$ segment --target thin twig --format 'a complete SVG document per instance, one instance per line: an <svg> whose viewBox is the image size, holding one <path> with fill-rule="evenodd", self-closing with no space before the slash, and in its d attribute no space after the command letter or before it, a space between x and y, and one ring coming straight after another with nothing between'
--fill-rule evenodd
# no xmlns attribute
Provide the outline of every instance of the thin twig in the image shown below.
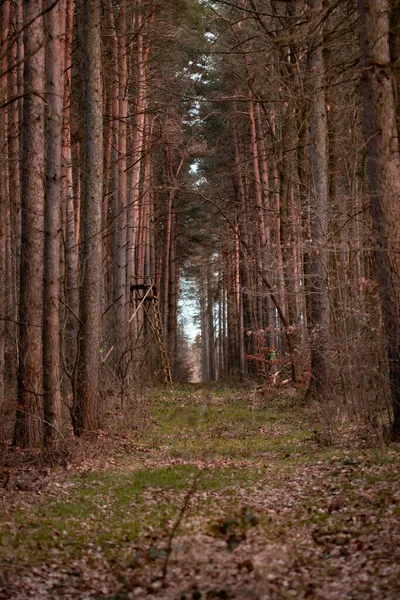
<svg viewBox="0 0 400 600"><path fill-rule="evenodd" d="M201 471L198 471L193 480L191 485L187 491L182 505L176 520L169 534L167 543L165 559L162 572L161 582L163 587L165 587L166 580L168 572L169 562L170 557L172 550L172 546L176 533L180 526L191 499L196 491L197 483L199 478L201 474Z"/></svg>

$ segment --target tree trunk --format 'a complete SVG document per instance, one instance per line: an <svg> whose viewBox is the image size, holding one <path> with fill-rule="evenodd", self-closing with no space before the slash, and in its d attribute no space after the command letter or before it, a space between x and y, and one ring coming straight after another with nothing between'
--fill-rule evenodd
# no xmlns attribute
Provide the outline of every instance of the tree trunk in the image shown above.
<svg viewBox="0 0 400 600"><path fill-rule="evenodd" d="M262 190L263 194L263 206L264 216L265 236L266 246L263 251L264 255L264 263L269 264L272 258L271 247L270 222L270 199L269 184L268 161L266 142L263 130L259 104L256 105L256 118L258 134L258 150L260 165ZM269 348L275 347L274 320L274 308L268 293L265 298L266 330L267 328L266 340Z"/></svg>
<svg viewBox="0 0 400 600"><path fill-rule="evenodd" d="M203 273L199 280L199 294L200 316L201 340L201 370L202 382L209 382L210 378L209 369L209 349L208 338L209 334L208 330L207 307L207 288L204 279L204 275Z"/></svg>
<svg viewBox="0 0 400 600"><path fill-rule="evenodd" d="M298 280L297 255L297 238L295 210L295 201L296 151L295 142L297 138L296 125L296 117L293 105L290 101L283 119L283 143L282 178L281 236L282 240L282 251L287 307L287 318L289 325L289 329L287 333L291 338L291 345L292 349L291 356L292 367L291 372L293 383L297 382L301 374L301 369L299 352L300 338L300 324L298 302L299 285Z"/></svg>
<svg viewBox="0 0 400 600"><path fill-rule="evenodd" d="M123 356L127 349L127 337L126 333L127 323L127 260L126 256L127 240L127 173L126 169L127 161L127 125L128 111L127 88L128 78L127 55L127 0L123 0L119 2L118 45L119 71L119 120L118 143L118 192L119 204L118 227L118 282L119 294L122 298L118 306L118 318L121 356L120 373L122 377L126 370L126 364ZM128 294L130 293L128 284Z"/></svg>
<svg viewBox="0 0 400 600"><path fill-rule="evenodd" d="M179 291L179 266L177 262L177 254L176 256L177 244L176 232L177 226L177 215L174 210L171 220L172 224L171 241L169 252L169 292L167 301L168 303L168 317L166 335L167 333L168 346L168 350L172 367L175 367L176 355L177 325L177 315Z"/></svg>
<svg viewBox="0 0 400 600"><path fill-rule="evenodd" d="M24 91L28 94L24 99L22 133L23 137L21 194L22 202L20 286L19 331L19 344L20 356L18 372L18 404L13 443L18 446L25 447L36 445L41 439L43 401L42 388L42 357L43 257L44 239L43 235L44 189L43 181L44 171L44 105L42 97L44 81L43 17L39 16L43 7L41 0L24 0L23 5L24 37Z"/></svg>
<svg viewBox="0 0 400 600"><path fill-rule="evenodd" d="M283 314L286 315L286 291L284 278L283 259L281 236L281 198L280 179L279 175L277 149L275 149L273 157L273 197L271 227L271 237L272 251L274 254L274 265L276 272L275 279L275 283L281 308ZM276 114L271 112L272 133L276 138ZM277 346L282 345L282 337L279 333L277 336Z"/></svg>
<svg viewBox="0 0 400 600"><path fill-rule="evenodd" d="M233 256L234 270L233 278L235 315L233 321L234 328L230 337L236 340L236 344L235 353L231 352L232 373L242 379L246 372L246 368L244 342L244 318L243 287L241 279L241 244L247 244L247 233L244 227L244 231L240 231L239 224L235 225ZM235 102L233 108L232 128L234 149L234 186L236 199L238 206L238 211L242 214L245 204L245 196L242 176L241 163L242 165L239 146L239 139L237 127L237 107ZM237 364L233 368L232 359L238 357Z"/></svg>
<svg viewBox="0 0 400 600"><path fill-rule="evenodd" d="M8 144L7 133L8 133L7 110L0 107L0 279L1 283L0 292L0 398L0 414L5 401L5 349L7 298L11 291L8 287L6 273L6 254L8 234L9 198ZM0 69L0 106L7 101L7 77L5 73L7 69L7 60L8 54L7 43L10 15L10 7L9 3L4 3L0 9L0 34L1 46Z"/></svg>
<svg viewBox="0 0 400 600"><path fill-rule="evenodd" d="M390 13L390 33L389 37L390 49L390 56L393 81L396 116L397 132L397 137L400 138L400 0L391 0L393 2Z"/></svg>
<svg viewBox="0 0 400 600"><path fill-rule="evenodd" d="M390 65L389 43L388 0L359 0L360 42L363 59L364 134L367 146L367 168L376 252L375 256L378 270L378 279L384 325L386 333L390 383L392 395L394 420L393 425L393 439L400 440L400 253L400 210L399 206L400 190L400 159L396 123L396 113Z"/></svg>
<svg viewBox="0 0 400 600"><path fill-rule="evenodd" d="M135 265L136 259L135 252L137 245L139 214L140 188L140 178L143 155L145 120L147 96L146 59L147 49L144 48L143 35L143 24L142 15L139 13L136 18L136 28L137 32L136 47L136 51L132 53L131 71L136 77L137 96L132 108L134 115L132 148L131 151L131 162L128 168L130 172L130 186L129 201L127 209L127 240L126 244L127 284L128 294L135 272Z"/></svg>
<svg viewBox="0 0 400 600"><path fill-rule="evenodd" d="M103 174L103 136L100 13L100 0L81 0L78 4L78 30L79 50L81 54L81 68L83 97L82 114L82 124L83 138L81 150L81 220L80 243L81 247L80 274L81 278L80 299L80 313L81 327L79 336L77 397L73 412L73 425L75 434L79 435L97 428L99 421L100 368L101 322L102 256L102 240L101 236L102 218Z"/></svg>
<svg viewBox="0 0 400 600"><path fill-rule="evenodd" d="M121 377L123 371L121 362L124 350L125 294L125 257L121 257L121 247L125 253L125 244L120 240L125 233L123 221L125 198L122 197L119 185L120 179L119 153L120 135L120 100L121 88L119 78L120 74L119 59L119 48L115 22L116 18L116 11L111 0L108 0L106 6L108 43L110 48L110 63L109 86L111 115L110 122L110 183L109 196L111 200L111 228L112 232L111 253L112 275L112 309L110 313L111 319L111 336L113 351L112 355L113 359L112 363L119 377Z"/></svg>
<svg viewBox="0 0 400 600"><path fill-rule="evenodd" d="M310 98L309 131L311 195L310 214L310 223L312 250L310 281L311 301L311 312L309 321L311 332L311 378L307 393L308 398L314 397L320 400L329 390L329 304L327 278L328 256L324 246L327 238L328 167L327 130L326 105L324 83L323 43L322 27L320 21L323 5L322 0L310 0L309 55L309 73L310 81L309 86Z"/></svg>
<svg viewBox="0 0 400 600"><path fill-rule="evenodd" d="M13 182L9 189L10 230L11 266L9 273L12 291L8 296L9 307L7 307L10 320L7 328L12 346L8 349L11 357L9 368L10 373L9 378L13 384L13 388L17 381L18 345L18 308L19 286L18 280L20 260L21 234L21 225L20 150L20 133L19 106L23 99L14 102L8 108L8 145L9 181ZM8 56L8 66L9 70L8 81L8 98L14 98L19 95L18 84L18 70L16 66L19 60L18 53L18 43L13 43L9 49ZM19 7L14 3L10 4L10 27L17 31L22 25L19 21L18 11Z"/></svg>
<svg viewBox="0 0 400 600"><path fill-rule="evenodd" d="M206 284L207 323L208 339L207 341L208 345L208 360L209 364L208 369L209 377L209 381L215 381L216 379L215 341L214 311L213 288L213 265L211 259L209 259L207 267Z"/></svg>
<svg viewBox="0 0 400 600"><path fill-rule="evenodd" d="M65 223L65 279L64 283L66 304L64 341L65 365L68 375L71 379L73 396L76 397L76 360L78 325L79 303L78 274L78 246L76 238L76 207L77 203L74 197L73 166L71 142L71 121L72 115L71 111L72 63L73 6L74 0L68 0L67 6L65 46L64 54L65 58L65 76L63 130L63 146L62 150L64 183Z"/></svg>
<svg viewBox="0 0 400 600"><path fill-rule="evenodd" d="M60 29L61 15L66 9L64 0L60 1L45 17L46 32L46 90L47 108L45 132L46 152L45 183L45 216L44 265L43 322L43 380L44 402L44 427L45 441L48 446L55 446L60 438L61 411L60 368L60 333L59 310L60 282L61 189L62 164L61 159L62 155L63 83L64 76L61 63L62 51L62 37L65 32ZM45 0L44 9L51 5L52 0Z"/></svg>

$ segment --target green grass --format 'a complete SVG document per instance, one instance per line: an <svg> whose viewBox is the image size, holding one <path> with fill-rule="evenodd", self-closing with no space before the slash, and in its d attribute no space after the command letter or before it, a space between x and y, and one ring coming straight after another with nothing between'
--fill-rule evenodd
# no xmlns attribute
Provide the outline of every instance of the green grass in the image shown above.
<svg viewBox="0 0 400 600"><path fill-rule="evenodd" d="M176 518L182 502L182 493L189 488L199 469L190 464L165 468L142 470L125 475L121 474L101 473L71 477L70 482L74 484L66 498L46 501L39 506L16 510L13 515L14 530L12 534L3 526L0 542L0 561L12 556L16 560L27 560L31 563L39 563L50 559L56 549L71 559L76 559L87 553L91 547L99 548L106 557L122 557L131 543L137 540L149 528L160 533L165 531L167 521ZM250 486L260 478L258 469L239 470L231 467L212 470L204 470L196 484L196 491L234 491L236 485ZM144 493L148 490L152 491L151 504Z"/></svg>
<svg viewBox="0 0 400 600"><path fill-rule="evenodd" d="M183 389L180 393L172 395L166 392L161 401L158 397L152 404L151 409L153 428L143 436L143 442L151 447L161 447L172 456L188 459L210 454L221 457L242 458L257 458L269 452L278 453L309 452L311 430L305 419L304 412L282 403L267 407L260 405L254 405L250 400L235 397L231 399L233 393L221 392L219 403L212 404L206 394L191 399L188 390Z"/></svg>
<svg viewBox="0 0 400 600"><path fill-rule="evenodd" d="M281 397L272 402L253 402L254 398L243 391L215 387L199 390L194 386L182 386L167 390L157 390L150 405L151 424L136 440L137 453L124 459L123 470L65 475L62 494L31 499L28 503L18 502L11 516L6 514L0 523L0 562L12 558L25 564L34 564L57 560L68 561L100 552L107 560L124 561L132 554L134 544L151 546L159 544L176 520L186 493L195 480L195 492L181 528L190 527L190 519L198 515L212 523L240 511L243 494L236 499L237 488L250 491L256 484L272 491L280 488L294 471L303 465L311 465L320 461L333 463L330 476L352 500L358 497L357 476L368 486L379 482L379 472L368 473L368 467L390 468L391 461L398 465L398 457L391 457L383 452L371 451L364 456L361 452L318 447L306 411L298 407L292 399ZM345 516L328 515L323 497L310 490L310 515L302 515L299 524L324 524L333 519L339 523ZM259 526L266 530L270 539L279 538L291 524L283 518L272 523L267 515L259 515ZM141 448L146 450L145 459L153 461L151 467L137 469L141 459ZM187 463L165 467L165 458L186 458ZM358 473L357 463L363 464L363 474ZM348 467L350 472L343 477L342 471Z"/></svg>
<svg viewBox="0 0 400 600"><path fill-rule="evenodd" d="M198 468L192 464L129 471L129 459L126 473L104 472L69 476L66 492L60 499L43 498L37 506L31 504L14 510L11 525L1 527L0 560L9 556L34 563L49 559L58 551L71 558L79 558L94 546L107 556L113 554L123 555L131 543L139 539L148 530L165 533L167 521L173 521L179 511L184 493L192 484L193 479L198 473ZM152 426L141 435L139 442L155 453L162 449L161 456L182 457L189 461L203 459L205 467L209 458L234 459L260 459L271 452L287 458L289 454L308 447L309 430L303 428L298 414L288 411L290 406L278 403L272 406L255 405L236 391L219 387L209 388L198 393L194 386L184 386L155 392L151 405ZM232 497L237 487L249 488L264 477L257 467L238 468L232 464L203 471L195 483L198 492L225 492L227 497ZM203 503L203 509L212 515L212 503L207 497Z"/></svg>

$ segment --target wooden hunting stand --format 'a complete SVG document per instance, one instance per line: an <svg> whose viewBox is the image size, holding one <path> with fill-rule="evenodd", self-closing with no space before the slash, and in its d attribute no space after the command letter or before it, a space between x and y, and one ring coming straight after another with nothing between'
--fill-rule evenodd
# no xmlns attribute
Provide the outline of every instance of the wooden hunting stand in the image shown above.
<svg viewBox="0 0 400 600"><path fill-rule="evenodd" d="M140 309L142 309L144 318L148 323L156 339L163 366L164 384L172 385L172 375L169 357L166 347L165 340L160 311L160 303L157 288L152 280L147 280L147 282L131 284L130 288L135 309L130 319L130 322L137 315Z"/></svg>

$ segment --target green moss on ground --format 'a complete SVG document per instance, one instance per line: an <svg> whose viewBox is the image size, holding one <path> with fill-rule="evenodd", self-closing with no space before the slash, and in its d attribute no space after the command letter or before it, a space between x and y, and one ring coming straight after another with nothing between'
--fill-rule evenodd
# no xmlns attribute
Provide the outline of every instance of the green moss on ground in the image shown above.
<svg viewBox="0 0 400 600"><path fill-rule="evenodd" d="M29 567L42 564L68 564L81 559L104 560L110 565L130 565L139 548L149 553L149 560L159 560L166 546L166 540L189 494L190 498L177 534L214 536L225 541L230 552L255 530L269 543L289 543L291 538L306 536L305 548L328 548L354 543L356 548L363 547L365 536L374 534L378 523L400 515L397 491L399 479L400 455L397 447L379 450L375 449L323 448L305 409L296 404L295 399L283 396L268 402L251 393L223 388L198 389L193 386L157 391L150 407L151 415L150 426L135 439L132 453L120 464L105 470L91 470L50 475L47 488L39 496L33 491L3 490L0 529L0 563Z"/></svg>

